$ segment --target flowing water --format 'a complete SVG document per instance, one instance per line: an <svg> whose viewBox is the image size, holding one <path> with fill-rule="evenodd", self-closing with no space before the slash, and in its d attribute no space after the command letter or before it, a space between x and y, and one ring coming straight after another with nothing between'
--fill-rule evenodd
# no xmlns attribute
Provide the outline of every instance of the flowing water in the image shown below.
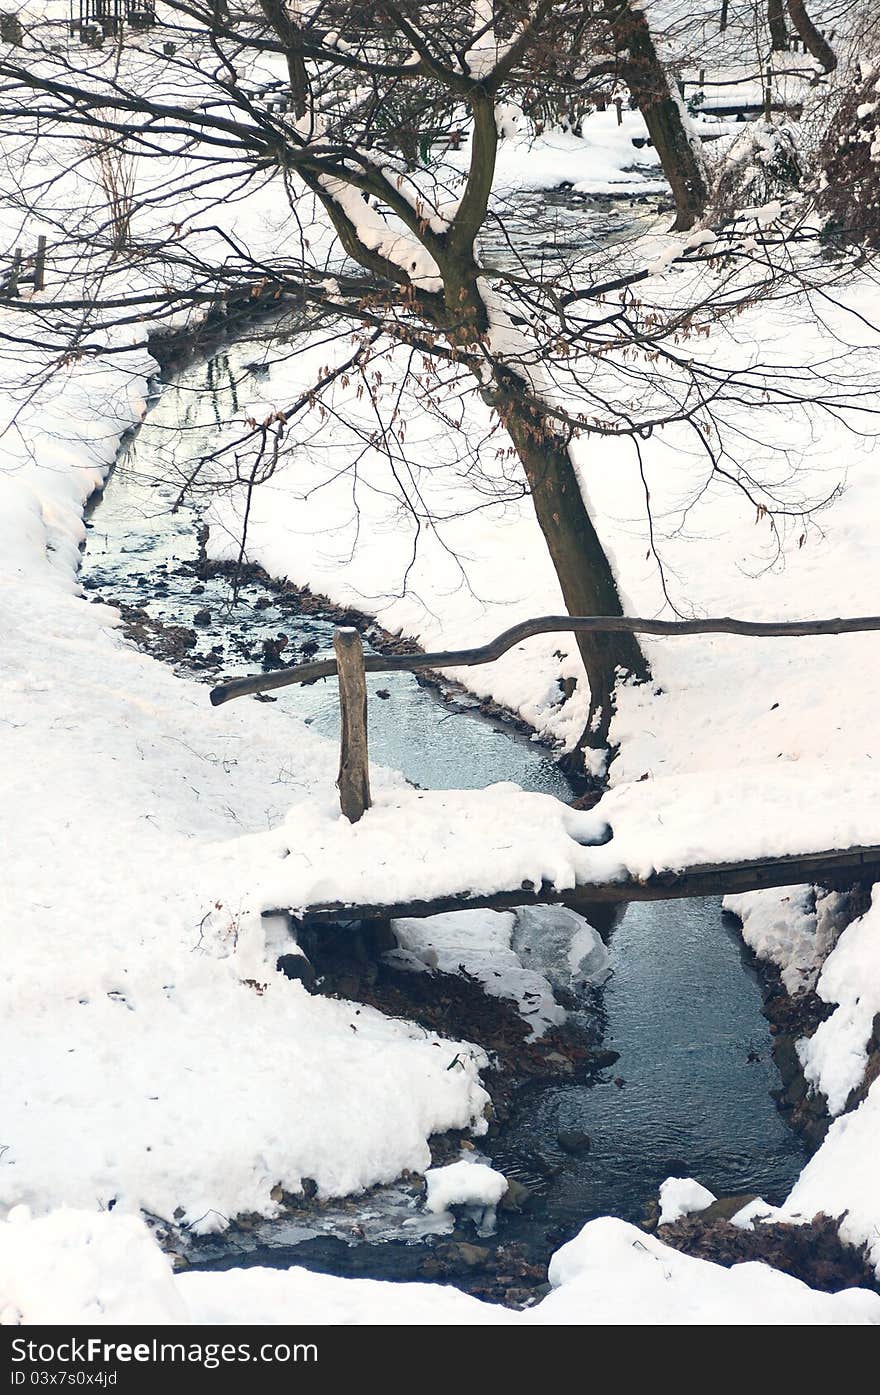
<svg viewBox="0 0 880 1395"><path fill-rule="evenodd" d="M562 1168L550 1187L554 1217L569 1224L599 1214L613 1214L638 1222L666 1176L695 1176L719 1196L755 1192L780 1201L805 1161L806 1148L777 1111L769 1092L779 1085L762 1008L761 986L747 959L737 928L714 898L632 903L610 936L612 974L602 992L605 1026L603 1045L620 1053L618 1061L597 1085L562 1084L528 1093L502 1146L522 1179L529 1182L529 1157L536 1149ZM554 1143L561 1130L586 1132L592 1143L585 1156L568 1156Z"/></svg>
<svg viewBox="0 0 880 1395"><path fill-rule="evenodd" d="M547 1254L552 1236L571 1232L592 1215L609 1213L638 1221L666 1175L695 1176L719 1194L758 1192L779 1201L803 1165L805 1149L777 1112L770 1092L777 1084L759 985L734 927L725 923L718 898L632 904L610 934L611 976L593 1000L593 1024L602 1028L604 1046L619 1052L619 1061L595 1083L558 1083L525 1089L501 1138L487 1147L497 1166L526 1183L534 1194L526 1215L502 1217L500 1235L529 1240L535 1253ZM121 458L100 505L92 515L82 574L84 584L104 597L143 607L155 620L192 627L197 637L189 658L209 676L255 671L265 642L284 638L283 661L331 652L332 617L299 613L258 581L248 580L233 603L227 580L198 577L198 515L189 503L172 513L174 490L155 482L154 456L166 449L169 423L201 421L208 424L218 405L216 368L200 366L163 391L161 413L151 415ZM409 674L370 678L371 755L424 787L477 787L502 779L570 799L570 789L548 750L457 701L451 705ZM377 1196L341 1205L305 1223L268 1223L231 1242L215 1238L199 1251L201 1264L305 1262L315 1267L396 1277L415 1271L407 1255L422 1249L426 1236L450 1226L421 1212L411 1190L390 1188ZM332 740L339 734L335 685L287 689L279 699ZM560 1130L580 1130L590 1137L590 1150L572 1157L558 1143ZM553 970L532 942L528 967ZM233 350L237 365L246 364L255 346L241 343ZM619 210L610 209L606 218L626 223ZM551 212L558 230L559 205Z"/></svg>

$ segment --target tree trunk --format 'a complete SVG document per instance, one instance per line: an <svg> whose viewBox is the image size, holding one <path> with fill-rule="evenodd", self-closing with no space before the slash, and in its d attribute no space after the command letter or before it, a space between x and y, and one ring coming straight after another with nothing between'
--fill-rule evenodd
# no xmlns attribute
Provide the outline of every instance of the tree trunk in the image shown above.
<svg viewBox="0 0 880 1395"><path fill-rule="evenodd" d="M677 214L675 230L687 230L698 220L704 209L709 195L709 182L699 140L689 128L682 101L660 59L644 11L632 6L631 0L616 0L609 15L617 51L626 55L622 60L621 70L644 119L674 197Z"/></svg>
<svg viewBox="0 0 880 1395"><path fill-rule="evenodd" d="M767 19L770 32L772 49L778 52L787 51L789 46L787 25L785 15L784 0L767 0Z"/></svg>
<svg viewBox="0 0 880 1395"><path fill-rule="evenodd" d="M567 611L572 615L623 615L623 611L613 571L588 512L567 445L537 408L525 401L516 376L505 371L501 388L493 391L491 399L515 445L529 485L533 506L557 575ZM589 723L579 745L605 747L614 706L614 691L622 670L624 674L643 680L649 678L649 667L635 636L621 634L580 634L576 638L590 688Z"/></svg>
<svg viewBox="0 0 880 1395"><path fill-rule="evenodd" d="M830 72L837 66L837 57L830 45L815 26L806 9L804 0L788 0L788 8L793 23L806 48L821 66L824 72Z"/></svg>

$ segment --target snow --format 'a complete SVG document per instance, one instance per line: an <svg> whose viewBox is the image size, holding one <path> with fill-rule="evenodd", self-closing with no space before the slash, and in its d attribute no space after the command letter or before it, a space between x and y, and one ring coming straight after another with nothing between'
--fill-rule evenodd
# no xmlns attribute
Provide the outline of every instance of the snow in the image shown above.
<svg viewBox="0 0 880 1395"><path fill-rule="evenodd" d="M758 1263L740 1264L728 1269L680 1254L626 1222L604 1217L590 1222L552 1257L549 1274L552 1291L534 1307L520 1312L489 1304L442 1285L339 1278L298 1269L253 1268L174 1274L140 1220L115 1214L63 1210L32 1220L21 1209L15 1218L0 1224L0 1318L6 1323L92 1325L130 1323L221 1325L497 1325L527 1327L550 1325L880 1325L880 1296L852 1288L833 1294L815 1292L796 1279Z"/></svg>
<svg viewBox="0 0 880 1395"><path fill-rule="evenodd" d="M494 1208L508 1190L507 1180L500 1172L483 1163L463 1159L443 1167L429 1169L425 1174L427 1188L426 1209L437 1215L456 1206Z"/></svg>
<svg viewBox="0 0 880 1395"><path fill-rule="evenodd" d="M753 1325L876 1322L880 1316L880 1301L863 1290L849 1290L833 1295L816 1293L798 1281L760 1263L738 1264L728 1269L681 1254L631 1225L606 1217L587 1224L577 1237L558 1251L550 1263L549 1277L555 1291L540 1305L541 1321L572 1320L562 1314L580 1313L593 1323L619 1323L623 1312L634 1314L637 1322L644 1325Z"/></svg>
<svg viewBox="0 0 880 1395"><path fill-rule="evenodd" d="M0 747L8 793L0 812L4 857L2 1056L7 1103L0 1161L0 1205L31 1204L0 1225L0 1312L26 1321L241 1320L237 1313L341 1312L363 1322L392 1307L395 1320L539 1322L738 1322L877 1322L879 1300L868 1294L819 1295L759 1264L724 1270L677 1254L622 1222L595 1220L553 1260L554 1292L529 1314L512 1315L436 1287L363 1285L296 1272L172 1276L133 1214L142 1208L206 1232L241 1210L273 1215L273 1191L314 1177L323 1195L343 1194L427 1165L432 1131L483 1127L482 1052L346 1003L314 998L278 975L261 910L331 900L494 892L546 880L557 888L737 858L876 842L880 825L875 708L880 669L876 636L770 643L730 637L646 642L656 682L620 693L610 793L589 815L507 786L466 793L407 790L392 772L375 772L376 806L355 829L338 817L333 790L336 754L279 702L270 714L245 703L211 713L202 687L173 677L121 639L116 614L79 596L75 575L85 498L104 480L120 431L140 417L152 364L136 344L112 366L73 364L8 428L20 400L4 396L0 499ZM642 445L645 478L629 442L578 440L572 450L631 613L659 613L666 583L687 613L734 613L756 619L857 612L880 584L874 442L782 400L761 413L729 406L731 432L748 440L749 468L785 493L795 466L806 495L842 490L821 516L822 530L787 533L781 557L745 497L721 493L683 427L658 432ZM499 496L477 514L458 508L469 487L438 478L459 447L438 441L437 418L413 411L410 441L432 462L426 497L455 521L402 588L411 539L369 455L363 460L374 511L358 514L342 477L335 491L301 458L295 482L276 478L254 510L251 550L271 568L378 610L387 623L428 643L485 638L524 615L560 610L559 592L527 504L503 492L504 466L489 477ZM854 1113L838 1113L863 1074L880 973L873 910L834 941L834 912L795 890L735 901L754 949L780 966L787 987L815 986L834 1011L800 1053L809 1079L839 1116L781 1210L794 1218L825 1210L880 1263L876 1166L880 1119L878 1084ZM610 111L591 118L585 135L510 136L498 153L502 194L569 183L586 193L659 190L654 151L633 152L642 118ZM871 344L865 381L875 383L878 289L866 272L835 290L840 305L756 305L738 320L736 351L756 362L827 364L829 340ZM457 676L516 708L544 734L573 746L587 700L575 643L557 636L522 646L497 664ZM539 992L537 1027L552 1017L545 988L522 968L521 921L480 915L399 930L409 953L442 967L460 954L523 1001ZM334 190L370 245L433 289L437 267L401 228L349 190ZM277 250L285 227L265 191L236 216L253 249ZM680 243L647 239L635 255L682 297L692 288L669 254ZM559 935L569 974L602 967L596 939L582 928ZM662 579L646 535L646 480L664 564ZM580 679L574 701L561 702L558 679ZM717 364L733 351L723 330L713 342ZM614 837L603 847L585 846L608 822ZM755 214L765 227L784 211L773 203ZM366 539L348 563L353 525Z"/></svg>
<svg viewBox="0 0 880 1395"><path fill-rule="evenodd" d="M0 809L0 840L4 848L2 1076L6 1103L0 1165L0 1207L27 1202L39 1213L61 1203L155 1214L203 1230L221 1228L237 1213L275 1214L274 1187L295 1192L311 1176L325 1195L346 1194L429 1163L428 1136L449 1127L483 1129L482 1052L350 1004L315 997L275 972L275 956L258 911L248 907L251 838L281 820L295 789L314 789L319 802L333 792L337 752L292 716L267 726L253 703L212 715L205 686L179 678L121 638L115 611L83 600L74 578L85 498L103 477L116 439L110 404L129 401L129 376L69 375L40 417L39 455L31 460L28 436L16 461L7 436L0 535L0 628L5 637L0 732L6 796ZM139 409L135 394L118 426L128 425ZM379 784L400 785L400 777L375 771Z"/></svg>
<svg viewBox="0 0 880 1395"><path fill-rule="evenodd" d="M762 1197L755 1197L730 1218L730 1224L740 1229L754 1231L760 1223L780 1223L789 1225L804 1224L808 1223L809 1218L786 1208L770 1205Z"/></svg>
<svg viewBox="0 0 880 1395"><path fill-rule="evenodd" d="M871 1261L880 1275L880 1223L878 1219L877 1174L878 1141L880 1137L880 1081L874 1081L866 1097L856 1110L842 1115L834 1120L820 1149L808 1163L784 1203L783 1210L789 1214L810 1216L820 1213L839 1218L841 1239L857 1247L865 1246Z"/></svg>
<svg viewBox="0 0 880 1395"><path fill-rule="evenodd" d="M864 1246L880 1274L880 1213L877 1200L876 1161L880 1140L880 1081L874 1081L856 1110L842 1114L852 1091L863 1082L876 1013L880 1012L880 932L876 905L843 929L842 898L830 891L816 895L806 886L726 898L725 905L743 918L745 940L760 957L779 965L786 990L793 993L814 987L819 996L834 1009L812 1035L797 1042L798 1053L809 1085L824 1096L832 1121L828 1134L779 1209L756 1203L733 1218L736 1224L752 1225L756 1218L796 1223L821 1212L839 1219L842 1238L857 1247Z"/></svg>
<svg viewBox="0 0 880 1395"><path fill-rule="evenodd" d="M737 781L721 785L712 773L673 776L616 786L590 811L577 811L551 797L504 783L469 791L380 790L372 808L354 825L341 817L334 801L303 800L293 806L276 830L252 837L241 853L249 859L255 902L261 910L290 909L296 912L326 904L378 906L430 901L460 894L481 897L545 886L557 896L585 885L606 885L683 869L765 857L848 848L869 842L880 828L880 771L848 772L813 761L743 768ZM823 813L817 822L812 804L798 800L806 779Z"/></svg>
<svg viewBox="0 0 880 1395"><path fill-rule="evenodd" d="M839 893L803 886L733 895L724 898L724 908L741 918L743 938L758 958L778 966L784 988L791 994L814 987L821 967L832 948L836 937L843 925L845 900Z"/></svg>
<svg viewBox="0 0 880 1395"><path fill-rule="evenodd" d="M669 1224L681 1218L705 1209L717 1199L714 1193L693 1178L668 1178L660 1185L659 1192L660 1204L659 1225Z"/></svg>
<svg viewBox="0 0 880 1395"><path fill-rule="evenodd" d="M783 892L761 892L726 899L725 905L743 917L745 939L759 956L779 965L786 990L793 993L814 986L820 998L835 1008L811 1036L796 1043L807 1082L824 1096L833 1119L828 1134L779 1209L756 1203L734 1217L734 1223L748 1225L764 1219L796 1223L821 1212L839 1219L842 1238L857 1247L866 1246L871 1260L880 1272L880 1214L877 1203L876 1160L880 1137L880 1080L872 1083L864 1100L851 1112L842 1114L851 1093L863 1082L876 1013L880 1012L880 930L876 905L842 929L841 898L835 893L821 893L814 899L810 888L790 888Z"/></svg>
<svg viewBox="0 0 880 1395"><path fill-rule="evenodd" d="M813 1035L799 1044L799 1054L807 1080L826 1097L830 1115L835 1116L843 1110L850 1092L861 1083L867 1063L867 1045L871 1037L875 1017L880 1011L880 905L873 905L866 914L849 926L825 962L815 990L822 1001L836 1005L831 1015L820 1024Z"/></svg>
<svg viewBox="0 0 880 1395"><path fill-rule="evenodd" d="M606 112L596 112L584 123L582 136L560 130L548 131L538 139L526 131L516 132L500 142L497 154L495 192L503 198L517 191L551 189L566 184L579 194L641 194L666 192L668 187L660 171L656 153L652 146L634 147L633 138L647 140L647 131L640 113L623 109L619 125L616 112L611 106ZM463 152L447 157L454 168L463 167Z"/></svg>
<svg viewBox="0 0 880 1395"><path fill-rule="evenodd" d="M578 872L590 868L589 844L608 835L603 817L569 808L553 797L523 790L505 781L481 790L379 790L372 808L354 825L341 816L334 800L304 800L294 805L275 831L254 836L242 853L251 852L251 880L260 877L253 895L260 909L303 909L324 904L391 905L458 895L488 896L502 890L520 890L527 881L536 889L546 883L561 890L574 887Z"/></svg>
<svg viewBox="0 0 880 1395"><path fill-rule="evenodd" d="M506 42L498 40L494 27L494 0L474 0L473 11L472 44L464 56L464 67L477 80L486 78L491 74L505 55L515 38L517 30L511 40Z"/></svg>
<svg viewBox="0 0 880 1395"><path fill-rule="evenodd" d="M35 1220L25 1206L16 1206L0 1224L0 1325L32 1324L89 1325L111 1322L121 1324L174 1324L188 1321L187 1305L175 1290L168 1259L162 1254L139 1217L64 1208Z"/></svg>

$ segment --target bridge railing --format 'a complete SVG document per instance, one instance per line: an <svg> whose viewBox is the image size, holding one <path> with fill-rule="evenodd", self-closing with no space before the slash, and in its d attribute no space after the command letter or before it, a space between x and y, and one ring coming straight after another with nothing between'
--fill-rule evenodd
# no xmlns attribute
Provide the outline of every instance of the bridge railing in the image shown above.
<svg viewBox="0 0 880 1395"><path fill-rule="evenodd" d="M293 666L283 670L232 679L213 688L209 697L214 707L239 697L338 676L341 717L341 750L338 783L342 813L355 823L370 806L366 673L430 670L481 665L495 661L514 646L535 635L550 633L628 633L660 636L726 634L763 638L825 636L880 630L880 616L871 616L780 622L750 622L727 617L673 621L621 616L543 616L520 622L481 646L429 653L364 655L359 631L350 627L337 628L334 634L335 657Z"/></svg>
<svg viewBox="0 0 880 1395"><path fill-rule="evenodd" d="M37 240L36 250L33 256L25 257L21 246L15 249L9 267L0 266L0 301L12 299L18 295L20 286L29 285L36 291L44 290L45 278L46 246L47 240L45 235L40 235Z"/></svg>

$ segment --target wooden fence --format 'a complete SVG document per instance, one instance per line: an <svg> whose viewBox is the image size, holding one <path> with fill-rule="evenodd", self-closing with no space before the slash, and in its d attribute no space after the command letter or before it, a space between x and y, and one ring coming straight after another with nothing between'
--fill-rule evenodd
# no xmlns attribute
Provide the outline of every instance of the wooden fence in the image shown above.
<svg viewBox="0 0 880 1395"><path fill-rule="evenodd" d="M365 656L358 630L348 627L334 631L335 658L314 661L278 671L229 680L213 688L209 697L214 707L236 698L294 684L309 684L327 677L338 676L341 714L341 751L338 783L342 813L355 823L370 806L366 685L365 674L480 666L498 659L512 647L535 635L549 633L625 633L663 636L725 634L766 638L824 636L880 630L880 616L871 616L785 622L748 622L727 617L678 621L668 621L634 617L584 616L542 616L518 623L482 646L440 652Z"/></svg>
<svg viewBox="0 0 880 1395"><path fill-rule="evenodd" d="M0 268L0 300L11 299L18 295L20 286L29 285L38 292L44 288L45 278L46 238L43 234L38 237L36 251L32 257L25 258L21 246L15 249L10 266L4 270Z"/></svg>

